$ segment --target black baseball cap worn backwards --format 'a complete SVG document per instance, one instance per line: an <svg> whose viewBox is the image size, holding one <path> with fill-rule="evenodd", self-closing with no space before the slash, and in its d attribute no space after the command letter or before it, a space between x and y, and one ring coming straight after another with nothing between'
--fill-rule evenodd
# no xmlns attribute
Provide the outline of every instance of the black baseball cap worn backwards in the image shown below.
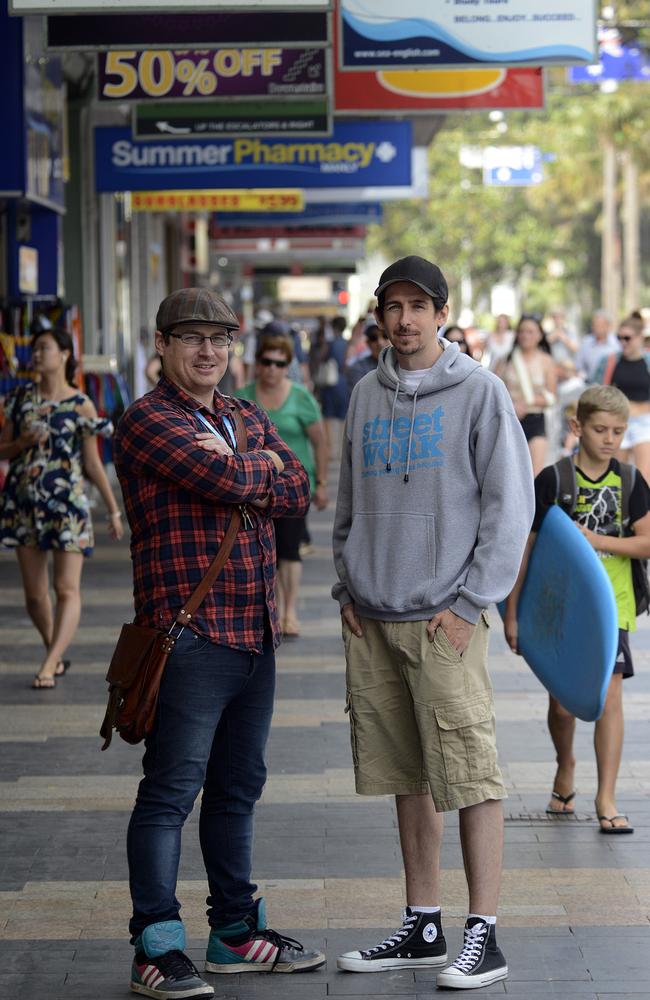
<svg viewBox="0 0 650 1000"><path fill-rule="evenodd" d="M178 290L172 293L163 300L159 307L156 318L156 327L163 335L179 325L191 323L209 324L224 327L228 330L238 330L240 326L237 316L225 300L217 293L205 288L193 287Z"/></svg>
<svg viewBox="0 0 650 1000"><path fill-rule="evenodd" d="M417 255L411 255L398 260L385 269L379 280L379 284L375 291L375 296L381 296L388 286L399 281L407 281L416 285L434 300L446 303L449 295L447 282L442 272L438 266Z"/></svg>

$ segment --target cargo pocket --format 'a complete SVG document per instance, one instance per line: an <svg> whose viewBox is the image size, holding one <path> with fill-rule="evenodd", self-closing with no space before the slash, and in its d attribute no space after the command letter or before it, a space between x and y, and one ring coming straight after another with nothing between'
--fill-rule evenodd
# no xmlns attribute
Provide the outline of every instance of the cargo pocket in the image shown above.
<svg viewBox="0 0 650 1000"><path fill-rule="evenodd" d="M352 696L350 690L347 690L346 695L345 713L349 715L350 729L350 737L353 765L356 769L359 763L358 752L358 738L356 722L352 702Z"/></svg>
<svg viewBox="0 0 650 1000"><path fill-rule="evenodd" d="M439 733L447 783L451 784L473 782L492 775L497 771L497 760L493 704L491 692L466 699L457 699L434 708Z"/></svg>

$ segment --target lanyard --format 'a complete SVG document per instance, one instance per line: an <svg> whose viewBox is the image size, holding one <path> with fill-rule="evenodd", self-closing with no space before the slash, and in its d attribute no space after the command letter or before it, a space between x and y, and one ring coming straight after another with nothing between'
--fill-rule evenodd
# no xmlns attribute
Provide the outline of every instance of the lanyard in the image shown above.
<svg viewBox="0 0 650 1000"><path fill-rule="evenodd" d="M222 416L222 423L226 433L226 437L216 428L207 419L199 410L193 411L197 418L206 428L210 432L215 436L221 439L235 450L237 446L232 419L228 416Z"/></svg>
<svg viewBox="0 0 650 1000"><path fill-rule="evenodd" d="M236 452L237 446L235 426L231 417L227 415L221 416L221 421L229 441L214 427L200 411L196 410L194 414L197 418L212 434L231 446ZM238 505L242 516L243 524L245 529L253 529L254 525L249 512L249 508L245 502Z"/></svg>

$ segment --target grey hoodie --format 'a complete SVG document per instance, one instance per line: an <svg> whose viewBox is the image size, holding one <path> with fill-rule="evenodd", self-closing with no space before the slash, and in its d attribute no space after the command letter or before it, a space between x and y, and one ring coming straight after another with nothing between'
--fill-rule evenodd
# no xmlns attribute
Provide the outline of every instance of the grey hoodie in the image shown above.
<svg viewBox="0 0 650 1000"><path fill-rule="evenodd" d="M335 565L339 580L331 592L341 605L353 601L360 616L388 621L429 619L446 608L473 624L487 604L504 599L514 585L534 514L533 478L527 444L503 381L442 338L443 352L414 393L399 383L394 350L386 348L380 357L377 371L366 375L353 390L346 425L333 539Z"/></svg>

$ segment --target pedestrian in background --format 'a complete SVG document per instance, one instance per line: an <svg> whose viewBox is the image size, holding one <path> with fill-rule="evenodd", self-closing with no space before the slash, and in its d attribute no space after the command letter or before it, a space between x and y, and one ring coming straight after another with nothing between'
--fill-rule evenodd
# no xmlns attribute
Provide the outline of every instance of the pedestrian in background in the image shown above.
<svg viewBox="0 0 650 1000"><path fill-rule="evenodd" d="M258 346L255 371L255 381L236 393L241 398L251 400L265 410L281 438L301 462L308 474L313 503L319 511L325 509L328 503L327 486L328 451L323 422L317 400L305 387L291 382L288 373L292 358L292 345L286 338L281 336L264 336ZM302 569L300 547L304 537L306 518L280 517L274 520L276 540L278 610L283 636L296 638L300 633L297 607Z"/></svg>
<svg viewBox="0 0 650 1000"><path fill-rule="evenodd" d="M441 336L450 343L457 343L459 347L460 352L467 355L472 356L472 353L465 337L465 334L463 330L460 326L454 324L445 328Z"/></svg>
<svg viewBox="0 0 650 1000"><path fill-rule="evenodd" d="M335 458L339 457L341 436L349 399L349 393L345 373L348 344L343 335L346 328L346 319L342 316L336 316L331 320L332 339L325 338L321 348L318 375L320 390L320 398L330 454Z"/></svg>
<svg viewBox="0 0 650 1000"><path fill-rule="evenodd" d="M366 323L365 329L366 351L346 366L345 373L348 389L350 393L354 387L368 372L376 370L380 354L385 347L389 346L390 342L386 337L384 331L379 328L374 319Z"/></svg>
<svg viewBox="0 0 650 1000"><path fill-rule="evenodd" d="M514 343L514 333L511 327L510 318L503 312L495 318L494 330L488 336L481 358L481 363L493 371L507 358L511 351Z"/></svg>
<svg viewBox="0 0 650 1000"><path fill-rule="evenodd" d="M54 328L37 331L32 342L33 381L15 390L5 403L6 420L0 435L0 458L11 462L0 500L0 543L16 549L28 613L43 641L46 653L31 687L51 690L70 665L65 654L76 633L81 613L80 583L84 557L91 556L94 542L89 500L85 490L84 476L96 486L106 506L111 538L119 540L123 533L120 510L99 457L96 435L111 436L113 429L109 420L99 418L91 400L79 390L74 380L76 367L72 338L67 331ZM48 562L51 551L53 566L53 587L56 598L54 610L50 599Z"/></svg>
<svg viewBox="0 0 650 1000"><path fill-rule="evenodd" d="M544 410L555 405L557 381L556 368L538 315L523 314L516 327L514 347L504 362L497 366L496 374L503 379L512 399L516 413L521 423L528 444L535 476L539 473L546 463L547 433Z"/></svg>
<svg viewBox="0 0 650 1000"><path fill-rule="evenodd" d="M591 332L583 337L575 356L574 360L577 371L582 375L587 382L595 382L595 373L602 361L610 354L616 351L619 345L614 331L612 319L606 311L601 309L593 313L591 325Z"/></svg>
<svg viewBox="0 0 650 1000"><path fill-rule="evenodd" d="M625 433L620 443L619 459L633 462L646 481L650 481L650 355L647 351L644 339L644 323L640 314L636 313L623 320L619 326L617 337L619 349L603 359L594 373L593 382L616 386L627 398L629 406L629 416Z"/></svg>

